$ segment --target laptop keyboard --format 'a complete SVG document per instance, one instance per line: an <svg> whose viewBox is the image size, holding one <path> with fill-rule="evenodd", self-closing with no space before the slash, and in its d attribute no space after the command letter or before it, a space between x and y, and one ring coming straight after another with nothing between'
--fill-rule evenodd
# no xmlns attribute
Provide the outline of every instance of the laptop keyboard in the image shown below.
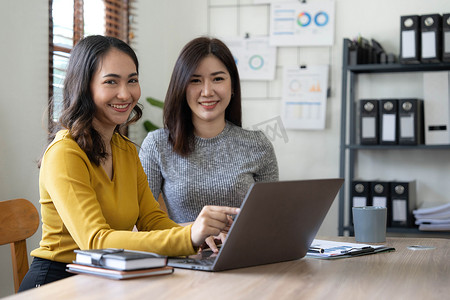
<svg viewBox="0 0 450 300"><path fill-rule="evenodd" d="M217 256L216 254L209 250L205 250L207 251L203 251L199 254L195 255L191 257L187 257L182 259L178 259L177 261L178 263L189 264L205 266L212 266L214 263Z"/></svg>
<svg viewBox="0 0 450 300"><path fill-rule="evenodd" d="M193 269L208 269L206 270L212 269L217 258L219 255L210 250L204 250L199 253L195 255L192 255L188 257L183 257L169 258L168 265L178 267L189 267Z"/></svg>
<svg viewBox="0 0 450 300"><path fill-rule="evenodd" d="M178 262L183 263L196 264L206 266L210 266L214 264L215 258L211 258L197 259L193 259L188 258L181 260Z"/></svg>

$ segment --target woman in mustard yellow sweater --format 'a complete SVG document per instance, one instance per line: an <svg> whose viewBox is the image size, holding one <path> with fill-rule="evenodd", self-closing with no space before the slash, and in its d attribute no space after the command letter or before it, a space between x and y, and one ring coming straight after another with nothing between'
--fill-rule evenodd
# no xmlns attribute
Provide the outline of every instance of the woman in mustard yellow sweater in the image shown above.
<svg viewBox="0 0 450 300"><path fill-rule="evenodd" d="M73 49L69 62L63 92L63 110L53 140L47 148L40 163L40 177L39 181L42 222L42 238L39 247L30 253L34 258L29 271L21 284L20 291L35 287L70 276L65 270L66 264L74 261L74 249L124 248L134 250L148 251L170 256L194 254L210 235L216 236L228 230L232 222L230 216L239 212L239 208L206 206L193 224L183 227L172 221L159 207L152 194L138 156L136 146L120 133L121 126L136 122L143 114L137 103L141 93L138 78L138 60L133 50L125 43L115 38L100 36L90 36L80 41ZM131 231L136 225L138 232Z"/></svg>

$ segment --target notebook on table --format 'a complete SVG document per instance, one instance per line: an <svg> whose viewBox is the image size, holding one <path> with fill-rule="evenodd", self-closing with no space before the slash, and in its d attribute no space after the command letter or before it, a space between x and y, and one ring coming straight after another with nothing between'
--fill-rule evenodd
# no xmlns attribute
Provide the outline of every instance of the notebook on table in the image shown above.
<svg viewBox="0 0 450 300"><path fill-rule="evenodd" d="M173 258L168 258L168 265L173 267L209 271L219 271L267 264L299 259L305 256L344 180L340 178L326 179L268 182L257 182L251 186L241 206L241 211L236 217L228 233L228 237L216 255L211 251L203 251L199 254L187 257Z"/></svg>

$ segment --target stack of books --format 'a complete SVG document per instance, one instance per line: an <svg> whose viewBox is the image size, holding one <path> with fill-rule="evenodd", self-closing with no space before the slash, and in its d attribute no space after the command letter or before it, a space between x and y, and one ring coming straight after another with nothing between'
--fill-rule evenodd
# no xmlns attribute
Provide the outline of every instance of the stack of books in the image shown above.
<svg viewBox="0 0 450 300"><path fill-rule="evenodd" d="M99 276L114 279L127 279L141 277L170 274L174 271L172 267L167 266L167 257L148 252L109 248L107 249L75 250L76 256L76 260L71 264L67 264L67 271L76 274L86 274Z"/></svg>
<svg viewBox="0 0 450 300"><path fill-rule="evenodd" d="M450 231L450 203L446 204L427 208L418 209L413 211L416 220L414 224L419 225L419 230L428 231Z"/></svg>

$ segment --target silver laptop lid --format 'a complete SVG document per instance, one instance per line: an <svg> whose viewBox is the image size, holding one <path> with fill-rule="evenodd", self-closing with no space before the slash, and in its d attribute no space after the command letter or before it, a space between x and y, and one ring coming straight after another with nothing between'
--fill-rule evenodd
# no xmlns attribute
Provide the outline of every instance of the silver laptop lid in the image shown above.
<svg viewBox="0 0 450 300"><path fill-rule="evenodd" d="M190 268L194 269L216 271L260 265L297 259L302 258L306 253L312 241L316 235L331 205L344 181L343 179L326 179L268 182L258 182L253 184L249 190L241 206L241 211L231 227L226 240L222 246L212 267L195 265L191 266L180 264L169 259L169 265L176 267Z"/></svg>

